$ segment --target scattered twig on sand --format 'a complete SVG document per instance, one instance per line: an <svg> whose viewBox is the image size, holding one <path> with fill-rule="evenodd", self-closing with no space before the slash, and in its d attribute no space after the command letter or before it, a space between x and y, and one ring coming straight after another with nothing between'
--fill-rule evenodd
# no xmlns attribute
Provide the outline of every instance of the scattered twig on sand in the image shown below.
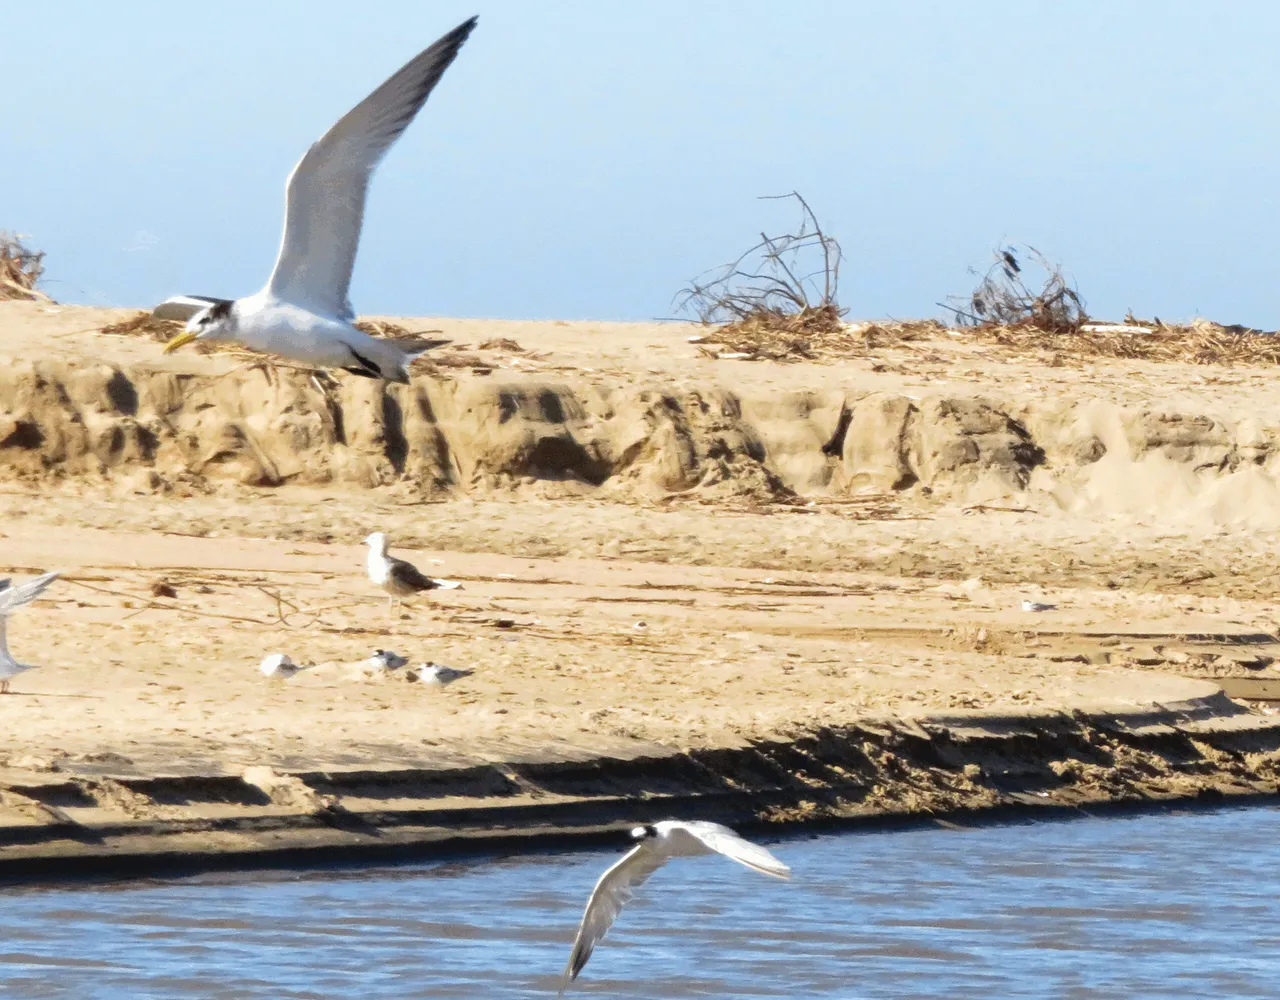
<svg viewBox="0 0 1280 1000"><path fill-rule="evenodd" d="M993 251L994 261L983 274L971 268L969 272L981 278L977 288L967 296L952 296L942 307L953 314L956 322L963 327L1027 328L1054 334L1075 334L1088 319L1080 294L1065 278L1059 265L1051 262L1037 249L1028 245L1009 244ZM1034 273L1042 276L1039 289L1033 292L1034 281L1029 278L1028 263Z"/></svg>
<svg viewBox="0 0 1280 1000"><path fill-rule="evenodd" d="M52 303L52 298L35 288L43 273L44 252L32 250L23 244L21 235L0 230L0 299L36 300Z"/></svg>
<svg viewBox="0 0 1280 1000"><path fill-rule="evenodd" d="M291 612L298 613L300 610L297 606L283 597L279 590L271 590L261 585L256 585L256 588L270 599L275 601L278 620L282 623L286 620L286 613L283 608L287 605Z"/></svg>
<svg viewBox="0 0 1280 1000"><path fill-rule="evenodd" d="M766 196L766 200L793 199L800 207L800 222L794 231L774 236L761 232L761 240L731 262L695 278L675 297L675 311L696 317L702 324L720 326L714 338L724 349L712 356L732 355L780 360L810 358L821 352L845 353L850 346L843 341L847 330L841 319L847 310L839 305L838 290L842 252L839 242L824 231L806 200L796 191L786 195Z"/></svg>
<svg viewBox="0 0 1280 1000"><path fill-rule="evenodd" d="M96 592L130 601L141 601L144 606L132 610L130 614L125 616L125 621L148 610L174 611L204 617L243 622L263 626L275 624L254 618L202 611L181 605L158 603L149 597L92 585L76 578L63 576L63 581L77 585Z"/></svg>
<svg viewBox="0 0 1280 1000"><path fill-rule="evenodd" d="M153 597L93 585L75 577L63 577L66 581L96 592L122 599L129 602L139 602L141 606L134 608L121 620L128 620L148 611L167 611L194 615L200 617L272 627L281 626L292 629L306 629L314 626L327 611L346 609L360 602L349 601L313 609L299 607L276 590L257 584L252 585L275 603L276 620L272 621L245 616L199 610L186 604L157 602ZM289 620L300 615L309 617L305 624L297 624Z"/></svg>

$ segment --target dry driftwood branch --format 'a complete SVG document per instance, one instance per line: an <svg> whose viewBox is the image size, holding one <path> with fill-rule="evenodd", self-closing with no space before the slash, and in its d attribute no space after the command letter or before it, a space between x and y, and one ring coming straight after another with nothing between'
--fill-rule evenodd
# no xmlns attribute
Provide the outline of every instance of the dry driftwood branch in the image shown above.
<svg viewBox="0 0 1280 1000"><path fill-rule="evenodd" d="M762 357L812 356L815 338L842 332L845 309L838 304L839 275L842 253L839 242L823 230L808 202L796 191L785 195L765 196L762 200L795 200L800 210L799 224L793 231L773 236L761 231L760 240L731 262L695 278L677 294L674 304L677 312L690 315L706 325L723 325L718 337L733 346L733 352Z"/></svg>

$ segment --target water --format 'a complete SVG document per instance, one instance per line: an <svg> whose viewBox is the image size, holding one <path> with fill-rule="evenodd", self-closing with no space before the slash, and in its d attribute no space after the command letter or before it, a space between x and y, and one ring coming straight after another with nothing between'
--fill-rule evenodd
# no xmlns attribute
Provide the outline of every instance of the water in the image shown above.
<svg viewBox="0 0 1280 1000"><path fill-rule="evenodd" d="M590 997L1053 998L1276 997L1280 992L1280 808L1250 809L995 827L788 838L772 846L796 871L792 883L775 882L715 857L672 862L642 888L568 995ZM580 911L595 880L620 850L373 869L210 876L140 884L0 891L0 998L216 998L227 1000L314 998L553 997Z"/></svg>

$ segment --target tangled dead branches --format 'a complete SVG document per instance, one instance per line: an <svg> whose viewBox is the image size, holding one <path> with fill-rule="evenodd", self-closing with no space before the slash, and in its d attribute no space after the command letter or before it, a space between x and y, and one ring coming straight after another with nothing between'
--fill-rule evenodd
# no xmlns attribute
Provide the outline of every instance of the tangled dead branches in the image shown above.
<svg viewBox="0 0 1280 1000"><path fill-rule="evenodd" d="M760 241L731 262L695 278L675 298L676 311L693 316L706 325L724 325L716 338L744 346L768 340L771 351L782 345L786 352L808 357L823 337L842 333L845 309L838 305L838 285L842 251L837 239L825 233L804 197L794 191L787 195L767 196L765 200L794 199L800 209L800 219L795 231L772 237L762 231Z"/></svg>
<svg viewBox="0 0 1280 1000"><path fill-rule="evenodd" d="M35 289L36 285L43 273L44 252L31 250L22 243L20 235L0 231L0 300L11 299L49 301L48 297Z"/></svg>
<svg viewBox="0 0 1280 1000"><path fill-rule="evenodd" d="M1059 265L1051 263L1034 247L1011 244L993 251L994 261L981 278L980 285L968 296L952 296L942 307L952 313L958 326L979 327L1028 328L1054 334L1075 333L1089 319L1078 291L1067 282ZM1027 263L1043 277L1040 289L1033 292L1026 270ZM978 276L976 269L969 272Z"/></svg>

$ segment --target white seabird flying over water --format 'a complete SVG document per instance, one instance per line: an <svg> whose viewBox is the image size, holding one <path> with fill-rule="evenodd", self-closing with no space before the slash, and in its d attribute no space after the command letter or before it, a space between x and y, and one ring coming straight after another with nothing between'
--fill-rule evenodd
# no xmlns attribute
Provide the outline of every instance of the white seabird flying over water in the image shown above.
<svg viewBox="0 0 1280 1000"><path fill-rule="evenodd" d="M564 973L559 995L563 996L565 989L581 972L596 945L606 934L620 911L632 897L635 889L671 858L719 853L760 873L784 879L790 877L790 868L764 848L745 840L728 827L707 821L665 821L634 828L631 835L640 842L600 877L588 902Z"/></svg>
<svg viewBox="0 0 1280 1000"><path fill-rule="evenodd" d="M389 594L389 609L398 599L433 589L462 589L462 585L455 581L427 577L411 564L403 560L387 555L388 539L384 532L376 532L369 535L364 541L369 548L367 559L367 571L370 580Z"/></svg>
<svg viewBox="0 0 1280 1000"><path fill-rule="evenodd" d="M336 123L299 161L287 181L285 226L277 262L265 288L250 297L232 300L187 295L169 298L152 312L159 318L188 320L184 331L164 345L166 354L192 341L229 341L318 367L342 368L359 375L401 383L409 382L408 365L418 353L405 350L393 340L372 337L356 328L348 292L359 242L368 187L375 168L416 115L478 21L474 16L412 59Z"/></svg>
<svg viewBox="0 0 1280 1000"><path fill-rule="evenodd" d="M8 579L3 581L4 589L0 589L0 693L8 693L11 680L19 674L36 666L31 664L22 664L13 659L7 646L6 629L8 616L18 609L32 602L60 575L56 571L42 575L16 587L10 587Z"/></svg>

